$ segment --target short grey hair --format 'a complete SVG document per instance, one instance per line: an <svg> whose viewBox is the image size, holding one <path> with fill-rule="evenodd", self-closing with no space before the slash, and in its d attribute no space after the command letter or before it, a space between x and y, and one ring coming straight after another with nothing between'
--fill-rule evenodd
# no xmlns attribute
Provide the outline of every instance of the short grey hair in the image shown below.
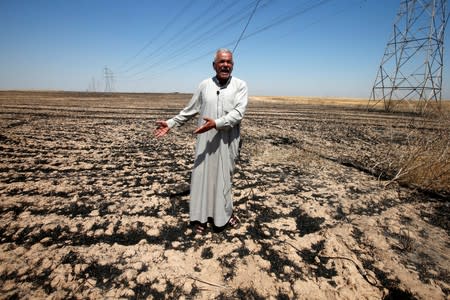
<svg viewBox="0 0 450 300"><path fill-rule="evenodd" d="M228 53L233 54L231 50L227 48L219 48L215 53L213 60L214 63L216 59L216 58L219 53Z"/></svg>

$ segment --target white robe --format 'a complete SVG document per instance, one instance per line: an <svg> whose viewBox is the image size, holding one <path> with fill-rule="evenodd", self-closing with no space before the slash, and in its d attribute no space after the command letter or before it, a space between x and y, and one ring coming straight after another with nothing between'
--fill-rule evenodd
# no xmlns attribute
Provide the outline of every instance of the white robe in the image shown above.
<svg viewBox="0 0 450 300"><path fill-rule="evenodd" d="M232 214L233 207L232 202L232 177L237 157L239 153L240 133L240 123L244 115L248 100L248 90L245 82L235 77L231 77L227 84L221 87L215 77L202 81L187 106L175 117L167 121L169 127L180 126L199 113L198 127L204 123L203 117L215 118L216 128L198 135L197 140L194 166L191 179L190 221L207 222L209 216L214 219L214 224L219 227L226 225Z"/></svg>

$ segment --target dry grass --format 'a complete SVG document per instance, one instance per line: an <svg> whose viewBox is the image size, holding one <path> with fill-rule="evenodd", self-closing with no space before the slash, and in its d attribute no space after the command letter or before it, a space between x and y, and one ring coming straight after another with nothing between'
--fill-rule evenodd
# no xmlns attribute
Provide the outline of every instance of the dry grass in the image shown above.
<svg viewBox="0 0 450 300"><path fill-rule="evenodd" d="M440 193L448 193L450 190L450 155L449 151L450 145L450 136L449 132L450 124L450 120L447 114L441 114L438 121L443 127L434 129L430 132L424 132L417 127L411 128L410 137L406 149L403 150L398 160L394 163L396 170L396 176L392 179L423 189Z"/></svg>
<svg viewBox="0 0 450 300"><path fill-rule="evenodd" d="M328 97L312 97L290 96L254 96L250 98L250 101L256 101L264 103L290 104L305 105L321 105L344 106L358 107L362 108L367 106L368 99L360 98L350 98Z"/></svg>

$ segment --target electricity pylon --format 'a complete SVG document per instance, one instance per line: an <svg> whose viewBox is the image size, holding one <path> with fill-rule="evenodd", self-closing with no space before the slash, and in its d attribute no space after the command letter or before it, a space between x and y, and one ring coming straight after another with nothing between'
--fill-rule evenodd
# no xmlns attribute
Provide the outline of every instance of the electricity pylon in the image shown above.
<svg viewBox="0 0 450 300"><path fill-rule="evenodd" d="M108 67L104 67L104 71L105 87L105 92L112 92L114 89L113 84L114 86L114 76L112 70L111 71Z"/></svg>
<svg viewBox="0 0 450 300"><path fill-rule="evenodd" d="M435 102L440 106L441 100L444 47L444 33L448 17L446 13L447 0L401 0L398 14L393 26L393 33L387 44L371 93L368 105L369 109L383 101L385 111L394 111L400 103L406 103L418 113L424 113L429 102Z"/></svg>

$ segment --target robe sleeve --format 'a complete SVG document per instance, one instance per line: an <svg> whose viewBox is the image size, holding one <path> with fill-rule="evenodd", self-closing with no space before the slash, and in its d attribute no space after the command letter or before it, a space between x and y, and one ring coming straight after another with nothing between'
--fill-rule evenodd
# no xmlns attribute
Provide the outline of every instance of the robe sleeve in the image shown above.
<svg viewBox="0 0 450 300"><path fill-rule="evenodd" d="M221 118L215 120L216 124L216 130L226 130L231 128L235 126L240 123L244 115L247 106L248 100L248 89L246 84L247 83L243 82L239 85L239 89L235 100L233 109Z"/></svg>
<svg viewBox="0 0 450 300"><path fill-rule="evenodd" d="M166 121L169 127L169 128L173 128L175 126L179 127L183 125L190 119L196 115L200 111L201 105L201 99L202 95L201 94L202 86L204 83L202 82L199 86L189 102L185 108L181 111L180 111L178 115Z"/></svg>

